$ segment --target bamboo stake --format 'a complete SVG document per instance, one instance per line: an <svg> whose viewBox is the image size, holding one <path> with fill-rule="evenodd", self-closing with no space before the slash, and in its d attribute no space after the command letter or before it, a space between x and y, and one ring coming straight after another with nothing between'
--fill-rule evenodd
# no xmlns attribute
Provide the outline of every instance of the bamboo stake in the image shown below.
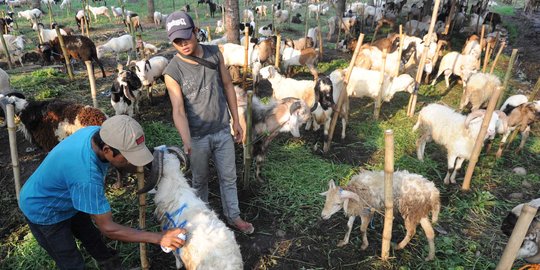
<svg viewBox="0 0 540 270"><path fill-rule="evenodd" d="M319 55L319 59L323 59L322 58L323 52L322 44L323 42L322 40L322 36L320 24L320 16L317 12L316 20L317 18L317 37L318 41ZM318 60L320 61L322 60Z"/></svg>
<svg viewBox="0 0 540 270"><path fill-rule="evenodd" d="M385 131L385 152L384 175L384 199L385 209L384 222L382 242L382 247L381 256L383 261L388 260L389 254L393 222L393 184L394 162L394 136L393 131L390 129Z"/></svg>
<svg viewBox="0 0 540 270"><path fill-rule="evenodd" d="M481 31L480 42L481 50L480 54L481 53L484 47L484 39L485 27L486 26L482 25ZM479 60L480 61L479 64L481 64L483 63ZM481 59L481 58L482 57L478 58Z"/></svg>
<svg viewBox="0 0 540 270"><path fill-rule="evenodd" d="M252 107L253 91L247 91L247 100L246 123L245 137L244 152L244 165L243 186L245 190L249 187L250 171L251 173L252 155Z"/></svg>
<svg viewBox="0 0 540 270"><path fill-rule="evenodd" d="M55 28L57 35L62 51L63 56L64 58L67 71L68 74L70 79L73 80L74 78L73 72L71 68L70 59L66 49L63 37L60 32L58 25L55 25Z"/></svg>
<svg viewBox="0 0 540 270"><path fill-rule="evenodd" d="M137 39L139 40L141 45L140 44L140 48L142 59L148 59L146 54L145 51L144 40L143 42L142 36L140 32L137 32L136 35Z"/></svg>
<svg viewBox="0 0 540 270"><path fill-rule="evenodd" d="M490 56L491 58L491 53L492 49L490 44L488 43L487 42L486 50L484 58L484 62L482 68L482 72L485 73L487 67L489 62Z"/></svg>
<svg viewBox="0 0 540 270"><path fill-rule="evenodd" d="M381 107L382 107L382 101L384 89L383 87L384 85L385 70L387 53L387 49L385 48L382 53L382 69L380 74L379 83L379 93L375 102L374 107L374 119L377 120L379 119Z"/></svg>
<svg viewBox="0 0 540 270"><path fill-rule="evenodd" d="M502 84L503 91L506 91L510 77L512 73L513 66L517 57L518 49L513 49L512 52L510 60L508 64L507 71L504 78L503 85ZM502 99L504 96L502 93L497 102L496 108L500 108L502 101Z"/></svg>
<svg viewBox="0 0 540 270"><path fill-rule="evenodd" d="M0 41L2 44L4 50L7 57L8 63L8 68L11 69L12 69L12 62L9 50L8 50L6 42L3 34L1 35L0 36ZM39 34L38 35L39 37Z"/></svg>
<svg viewBox="0 0 540 270"><path fill-rule="evenodd" d="M308 5L306 5L305 16L305 28L304 35L305 41L307 41L308 27L308 23L309 19L308 16L309 12ZM307 44L307 42L304 42L304 48L301 49L305 49Z"/></svg>
<svg viewBox="0 0 540 270"><path fill-rule="evenodd" d="M403 42L404 38L403 31L403 27L400 23L399 28L399 43L398 56L398 60L397 58L398 64L397 62L398 68L396 74L393 76L396 77L398 76L401 69L401 59L403 48Z"/></svg>
<svg viewBox="0 0 540 270"><path fill-rule="evenodd" d="M196 24L197 26L201 25L199 23L199 18L198 11L196 6L194 6L195 15L196 19Z"/></svg>
<svg viewBox="0 0 540 270"><path fill-rule="evenodd" d="M19 164L16 134L17 127L16 127L14 119L14 106L11 104L7 104L6 108L7 112L6 111L8 133L9 139L11 158L13 173L14 177L15 189L17 202L19 202L19 197L21 187L20 180L20 168Z"/></svg>
<svg viewBox="0 0 540 270"><path fill-rule="evenodd" d="M536 214L538 209L528 204L525 204L522 209L521 213L504 250L500 260L495 270L509 270L511 269L515 259L522 244L525 236L532 221Z"/></svg>
<svg viewBox="0 0 540 270"><path fill-rule="evenodd" d="M210 28L210 26L206 26L206 28L208 35L208 41L212 41L211 33Z"/></svg>
<svg viewBox="0 0 540 270"><path fill-rule="evenodd" d="M92 66L92 62L89 60L90 61L85 61L85 64L87 68L87 72L90 84L92 100L93 102L93 107L98 108L98 105L96 95L96 86L93 68Z"/></svg>
<svg viewBox="0 0 540 270"><path fill-rule="evenodd" d="M50 25L49 23L50 27L51 26L53 22L52 11L52 9L50 1L48 3L47 1L47 6L49 14Z"/></svg>
<svg viewBox="0 0 540 270"><path fill-rule="evenodd" d="M490 120L491 120L493 111L494 111L497 100L501 94L502 90L500 87L496 87L495 91L489 101L480 131L476 139L471 157L468 164L467 169L462 187L462 190L467 191L470 189L470 184L474 169L478 161L481 150Z"/></svg>
<svg viewBox="0 0 540 270"><path fill-rule="evenodd" d="M346 76L345 77L343 90L342 90L338 99L337 108L335 112L332 117L329 129L328 138L323 147L323 151L326 153L330 149L330 145L332 140L339 113L344 102L348 102L347 85L351 75L357 57L364 38L364 34L362 33L358 36L358 41L354 52L347 70Z"/></svg>
<svg viewBox="0 0 540 270"><path fill-rule="evenodd" d="M89 27L90 22L90 18L89 11L87 7L88 7L88 2L87 0L83 0L84 5L83 10L84 10L84 14L83 18L84 20L84 24L86 28L86 36L89 37L90 37L89 32L90 25ZM125 14L124 9L124 5L122 5L122 10L124 15ZM125 17L124 18L125 20Z"/></svg>
<svg viewBox="0 0 540 270"><path fill-rule="evenodd" d="M445 29L443 34L447 36L450 29L450 25L452 24L452 20L450 20L454 17L454 13L456 8L456 1L454 0L452 0L452 5L448 16L445 23Z"/></svg>
<svg viewBox="0 0 540 270"><path fill-rule="evenodd" d="M249 31L248 27L246 27L244 33L245 31L245 47L244 62L242 78L242 82L244 91L246 91L247 85L246 81L247 77L248 68L249 62L248 51L249 53L249 43L250 45L249 38Z"/></svg>
<svg viewBox="0 0 540 270"><path fill-rule="evenodd" d="M275 62L275 66L279 71L280 69L280 54L281 38L281 34L280 36L279 32L276 32L277 37L276 48Z"/></svg>
<svg viewBox="0 0 540 270"><path fill-rule="evenodd" d="M414 90L410 97L408 111L407 115L410 117L414 117L415 108L417 100L417 94L419 85L421 81L423 71L426 59L433 36L433 32L436 21L438 11L440 2L440 0L435 0L434 6L428 33L428 37L424 44L424 49L421 57L416 76L416 81Z"/></svg>
<svg viewBox="0 0 540 270"><path fill-rule="evenodd" d="M146 195L147 194L143 193L138 195L139 205L139 229L144 231L145 227L146 219ZM148 270L150 267L148 260L147 255L146 243L141 242L139 245L140 254L141 268L144 270ZM137 170L137 180L138 178L137 184L140 191L144 186L144 167L138 165Z"/></svg>
<svg viewBox="0 0 540 270"><path fill-rule="evenodd" d="M504 42L502 42L499 49L493 62L489 73L491 74L493 73L495 68L500 55L505 47L506 45L506 43Z"/></svg>
<svg viewBox="0 0 540 270"><path fill-rule="evenodd" d="M341 34L341 28L343 24L343 22L342 15L341 15L339 16L338 17L338 33L335 45L335 48L337 51L339 43Z"/></svg>

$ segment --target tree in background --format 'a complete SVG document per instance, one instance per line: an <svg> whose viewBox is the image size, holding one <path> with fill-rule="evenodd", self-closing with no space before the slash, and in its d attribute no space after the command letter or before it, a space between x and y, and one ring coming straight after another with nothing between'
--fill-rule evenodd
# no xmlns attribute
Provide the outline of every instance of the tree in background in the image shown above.
<svg viewBox="0 0 540 270"><path fill-rule="evenodd" d="M147 0L147 4L148 12L147 19L151 21L153 21L154 12L155 12L154 0Z"/></svg>
<svg viewBox="0 0 540 270"><path fill-rule="evenodd" d="M41 10L41 1L39 0L33 0L32 3L32 8L37 8Z"/></svg>
<svg viewBox="0 0 540 270"><path fill-rule="evenodd" d="M239 14L239 0L224 0L225 20L224 24L226 28L226 33L227 41L233 43L239 44L239 25L240 21Z"/></svg>

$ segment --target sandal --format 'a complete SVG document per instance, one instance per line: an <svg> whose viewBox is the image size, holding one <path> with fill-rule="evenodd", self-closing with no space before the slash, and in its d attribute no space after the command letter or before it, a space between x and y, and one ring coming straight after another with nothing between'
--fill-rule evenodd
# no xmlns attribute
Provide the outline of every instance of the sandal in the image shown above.
<svg viewBox="0 0 540 270"><path fill-rule="evenodd" d="M254 231L254 226L250 223L245 221L240 218L238 218L234 220L236 221L229 222L229 225L245 234L252 234Z"/></svg>

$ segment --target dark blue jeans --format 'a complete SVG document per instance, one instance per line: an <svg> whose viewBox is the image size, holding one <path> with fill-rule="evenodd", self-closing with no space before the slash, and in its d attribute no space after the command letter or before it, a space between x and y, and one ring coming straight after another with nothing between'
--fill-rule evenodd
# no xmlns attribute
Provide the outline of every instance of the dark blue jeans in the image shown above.
<svg viewBox="0 0 540 270"><path fill-rule="evenodd" d="M76 245L75 238L79 239L84 247L91 255L95 259L100 262L110 259L114 255L104 243L100 231L94 225L89 214L80 212L73 217L67 220L51 225L41 225L32 223L27 219L30 229L40 246L44 248L56 263L57 267L61 269L85 269L84 260Z"/></svg>

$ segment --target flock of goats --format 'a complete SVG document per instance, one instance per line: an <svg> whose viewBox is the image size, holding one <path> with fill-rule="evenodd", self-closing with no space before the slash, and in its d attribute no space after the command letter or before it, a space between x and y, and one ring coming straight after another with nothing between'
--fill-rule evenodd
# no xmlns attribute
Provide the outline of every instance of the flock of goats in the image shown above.
<svg viewBox="0 0 540 270"><path fill-rule="evenodd" d="M345 138L349 109L348 97L369 97L375 100L381 92L384 102L390 102L396 92L405 91L413 94L416 82L410 74L415 74L423 52L427 52L424 70L426 78L437 69L432 86L443 73L448 88L451 75L460 76L463 86L463 94L459 109L463 111L470 105L471 111L467 116L444 104L429 104L420 110L414 129L420 131L417 147L417 156L422 161L426 142L433 141L445 147L448 154L448 168L444 184L455 183L456 174L464 161L469 159L483 119L487 102L495 91L502 86L499 78L479 70L482 52L506 42L507 31L502 27L500 14L487 11L487 6L497 4L492 2L443 2L437 16L434 36L426 36L432 16L427 15L431 2L407 0L374 4L357 2L348 4L341 22L337 16L329 16L327 39L334 38L338 26L347 38L339 42L339 49L346 51L355 49L357 40L351 38L368 25L380 27L386 23L392 28L401 17L409 19L404 25L405 34L402 39L395 33L361 46L347 84L345 70L334 70L327 76L318 74L320 27L309 28L306 37L295 40L285 39L278 44L271 24L256 29L255 16L265 19L270 8L276 26L302 22L300 12L303 8L324 17L330 8L330 3L308 3L286 0L281 4L268 6L263 3L253 3L253 7L240 13L244 23L239 27L252 35L258 29L259 38L250 38L248 46L248 64L255 83L263 79L271 82L274 100L265 105L255 96L252 107L254 136L264 138L255 140L256 176L261 180L260 169L268 144L281 132L289 132L298 138L302 124L317 131L323 125L325 138L341 92L346 91L346 100L339 113L342 120L341 138ZM144 87L151 87L160 78L169 60L163 56L152 56L161 50L148 42L140 44L148 58L138 61L129 61L130 52L137 49L130 34L113 38L98 46L88 37L76 34L72 28L60 28L68 55L73 59L96 62L106 76L100 60L113 52L119 60L119 53L128 52L128 69L119 68L111 87L111 102L116 114L137 114ZM0 104L4 110L0 112L3 116L7 104L13 104L20 121L19 126L28 140L48 152L61 140L83 126L100 125L107 117L101 110L68 101L57 100L37 101L27 100L23 93L11 91L8 73L0 69ZM355 217L361 217L362 249L368 248L367 227L374 213L384 209L383 172L362 172L352 178L347 186L340 187L330 180L322 216L325 220L342 208L349 218L348 231L339 246L347 245ZM428 261L435 258L434 232L431 224L437 221L440 208L439 191L432 182L417 174L401 171L394 174L394 202L405 221L406 235L397 248L404 248L414 235L418 224L422 226L429 243ZM177 254L177 267L182 261L190 267L205 266L212 268L241 269L242 259L234 237L212 211L206 211L210 218L205 224L194 224L191 229L206 233L193 234L185 248L194 250L181 254L193 254L213 247L212 255L204 258L184 258ZM192 192L177 164L178 160L186 161L184 154L178 148L162 148L155 151L156 160L151 166L162 166L166 160L165 169L156 170L164 175L153 175L149 182L156 183L161 179L156 201L158 218L166 224L165 216L187 201L197 201L196 196L186 195ZM485 140L493 140L496 134L502 134L503 144L511 132L517 128L523 137L518 149L523 148L530 131L530 125L540 117L540 101L529 101L525 95L513 95L492 115ZM37 8L17 12L18 17L27 19L38 34L40 42L39 49L44 62L63 59L62 49L55 30L47 29L40 23L43 12ZM225 37L209 40L209 33L201 29L197 35L200 43L218 45L223 55L226 66L243 66L245 45L228 43ZM13 12L9 12L0 22L9 53L23 63L25 37L8 34L13 28ZM518 256L533 262L540 262L536 229L538 221L534 222ZM314 76L314 80L297 80L284 75L274 65L276 50L278 46L282 70L286 71L295 66L306 66ZM442 47L449 49L449 34L454 30L469 36L461 51L451 51L442 56ZM110 6L114 17L126 20L136 30L143 31L141 21L136 13ZM241 123L246 131L247 95L240 87L236 87ZM88 6L87 10L94 15L93 24L99 23L98 16L105 16L112 21L107 6L96 7ZM510 233L521 208L517 206L505 220L505 233ZM162 27L168 15L156 11L153 27ZM86 12L80 9L75 16L79 30L84 27ZM228 232L219 238L207 233L209 228ZM229 243L210 247L200 244L209 240ZM23 0L14 0L7 3L15 8L24 7ZM482 39L474 34L483 26L487 31ZM215 34L223 33L223 22L218 20ZM188 211L181 218L189 220L194 211ZM61 8L71 5L70 0L62 0ZM160 194L171 191L186 190L175 194ZM209 0L202 0L211 7L216 5ZM192 203L205 209L206 204ZM188 4L182 8L190 11Z"/></svg>

